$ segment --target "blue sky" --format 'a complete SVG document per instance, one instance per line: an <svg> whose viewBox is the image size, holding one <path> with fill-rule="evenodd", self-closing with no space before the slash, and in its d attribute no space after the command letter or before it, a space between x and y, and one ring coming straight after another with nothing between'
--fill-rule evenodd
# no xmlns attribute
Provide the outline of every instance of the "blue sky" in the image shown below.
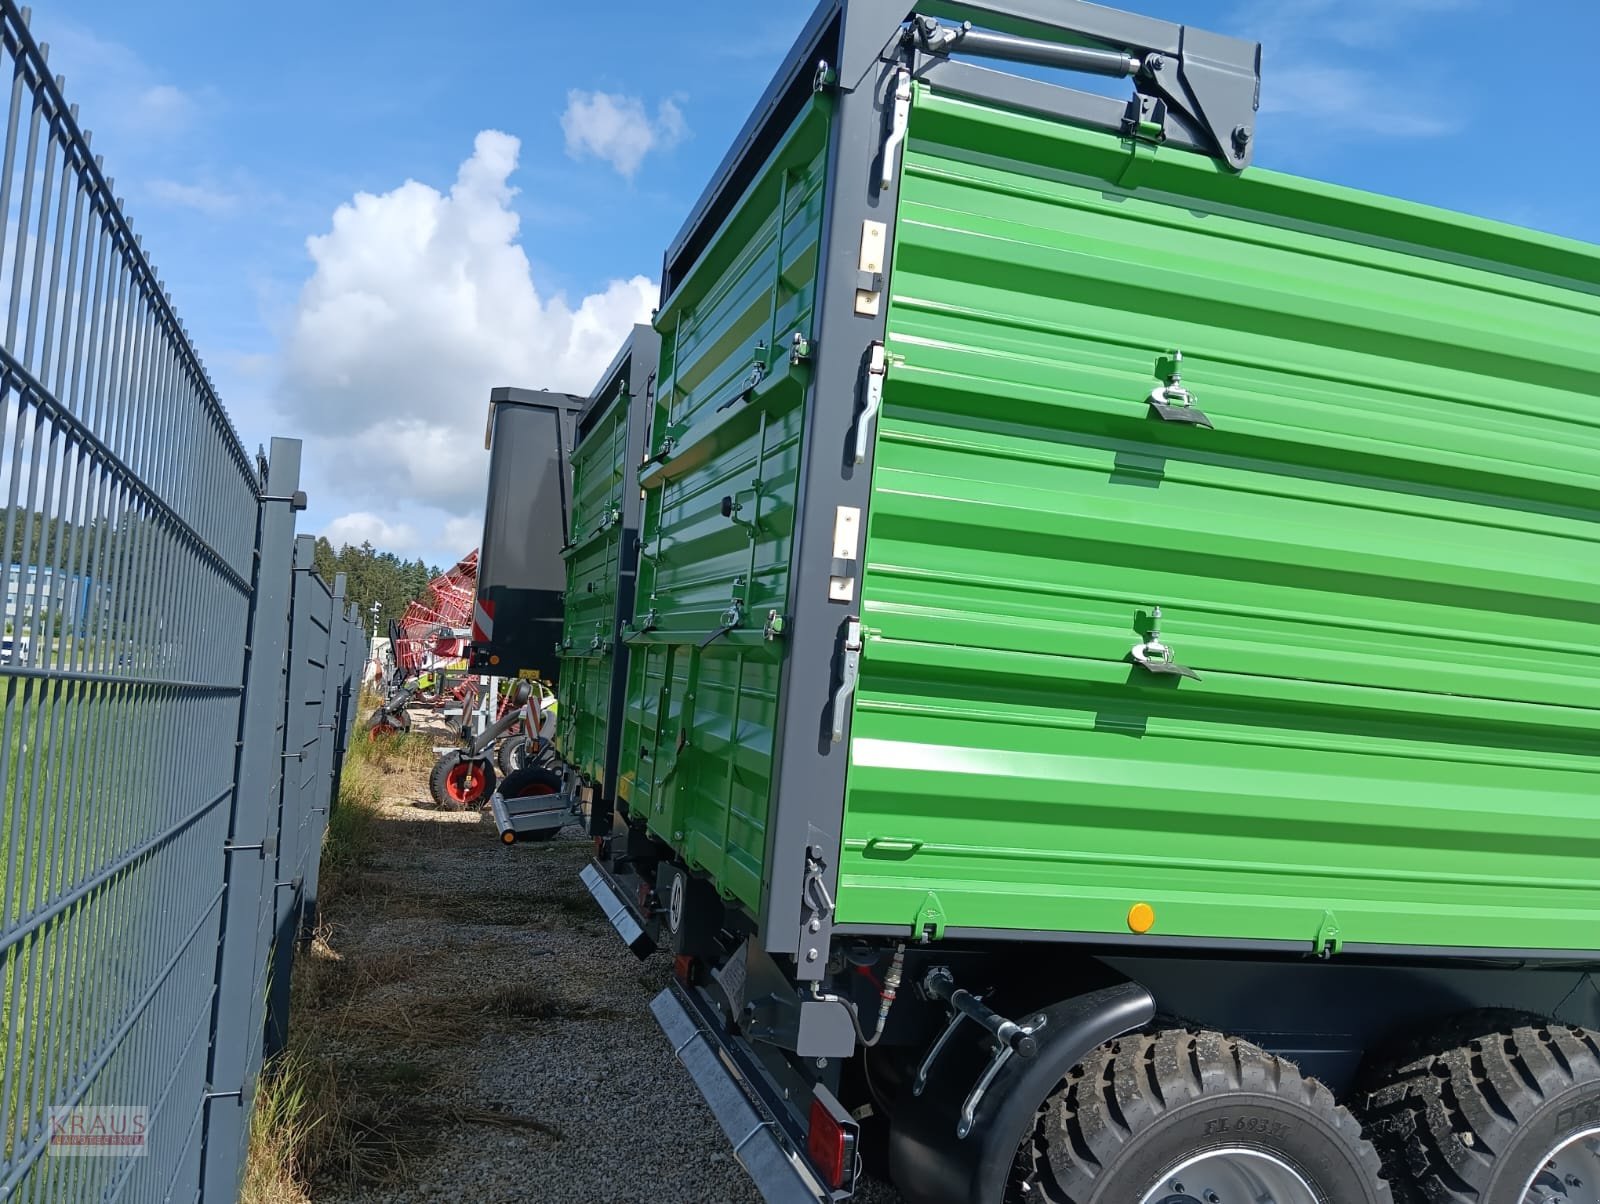
<svg viewBox="0 0 1600 1204"><path fill-rule="evenodd" d="M309 528L447 562L474 545L486 463L480 437L487 387L502 384L587 390L626 325L646 310L662 252L811 8L775 0L704 0L670 7L624 0L555 5L489 0L194 5L176 0L37 0L32 24L88 126L248 445L277 433L308 438ZM1571 0L1134 0L1129 8L1265 41L1266 67L1257 163L1600 242L1600 166L1581 146L1584 99L1562 85L1600 38L1600 2Z"/></svg>

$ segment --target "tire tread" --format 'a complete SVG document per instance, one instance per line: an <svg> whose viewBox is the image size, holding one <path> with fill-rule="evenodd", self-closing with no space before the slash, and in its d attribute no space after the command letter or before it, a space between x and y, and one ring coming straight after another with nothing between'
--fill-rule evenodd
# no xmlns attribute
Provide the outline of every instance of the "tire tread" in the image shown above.
<svg viewBox="0 0 1600 1204"><path fill-rule="evenodd" d="M1600 1080L1600 1042L1587 1030L1520 1014L1480 1013L1463 1016L1427 1041L1419 1042L1369 1078L1360 1109L1391 1178L1409 1182L1415 1199L1426 1204L1491 1204L1487 1195L1500 1156L1510 1149L1518 1130L1552 1097L1584 1081Z"/></svg>
<svg viewBox="0 0 1600 1204"><path fill-rule="evenodd" d="M1014 1198L1072 1204L1087 1200L1125 1146L1176 1108L1206 1097L1246 1091L1276 1096L1302 1104L1356 1149L1376 1183L1382 1166L1375 1151L1364 1141L1361 1125L1350 1111L1338 1104L1326 1086L1301 1074L1297 1067L1244 1040L1208 1030L1168 1029L1159 1032L1131 1035L1095 1049L1075 1068L1041 1107L1032 1142L1025 1142L1018 1156L1018 1181L1027 1183L1030 1190Z"/></svg>

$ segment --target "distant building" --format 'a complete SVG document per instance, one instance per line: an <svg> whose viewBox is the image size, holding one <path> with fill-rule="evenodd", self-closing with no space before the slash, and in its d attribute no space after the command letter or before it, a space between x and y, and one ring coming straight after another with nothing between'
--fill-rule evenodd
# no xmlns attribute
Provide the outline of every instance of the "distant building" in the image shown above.
<svg viewBox="0 0 1600 1204"><path fill-rule="evenodd" d="M89 602L93 593L92 578L61 573L50 566L36 566L13 563L4 568L4 620L15 629L38 622L42 625L60 619L59 631L83 630L88 616Z"/></svg>

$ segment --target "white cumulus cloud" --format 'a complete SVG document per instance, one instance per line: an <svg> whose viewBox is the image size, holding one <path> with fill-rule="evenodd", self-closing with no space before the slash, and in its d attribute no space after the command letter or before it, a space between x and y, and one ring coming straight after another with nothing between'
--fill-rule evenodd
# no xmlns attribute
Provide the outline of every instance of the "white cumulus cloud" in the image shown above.
<svg viewBox="0 0 1600 1204"><path fill-rule="evenodd" d="M448 192L412 179L383 194L361 193L337 208L329 230L306 241L314 269L302 290L286 334L278 406L308 434L307 469L324 473L342 537L364 531L380 549L447 559L476 545L489 459L481 446L489 390L504 385L588 394L634 324L649 320L658 286L644 275L616 281L577 301L541 291L518 239L519 219L512 205L520 143L507 133L482 131Z"/></svg>
<svg viewBox="0 0 1600 1204"><path fill-rule="evenodd" d="M417 542L417 531L407 523L390 523L378 515L363 511L357 511L338 517L325 526L322 534L335 549L348 545L359 546L365 542L380 550L390 551L400 547L408 547Z"/></svg>
<svg viewBox="0 0 1600 1204"><path fill-rule="evenodd" d="M593 157L609 163L619 174L630 179L636 174L644 158L653 151L668 150L682 142L688 135L686 122L679 106L672 99L662 100L653 119L640 98L597 91L571 90L568 94L568 105L561 119L568 155L575 159Z"/></svg>

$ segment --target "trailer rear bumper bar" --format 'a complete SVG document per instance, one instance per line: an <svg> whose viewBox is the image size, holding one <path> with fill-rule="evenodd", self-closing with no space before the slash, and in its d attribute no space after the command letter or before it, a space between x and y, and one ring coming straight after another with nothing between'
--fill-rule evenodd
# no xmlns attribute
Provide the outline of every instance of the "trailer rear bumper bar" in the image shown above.
<svg viewBox="0 0 1600 1204"><path fill-rule="evenodd" d="M733 1147L734 1154L754 1182L766 1204L830 1204L835 1198L766 1112L757 1102L759 1097L734 1052L722 1040L713 1024L706 1020L691 993L675 982L653 999L649 1008Z"/></svg>
<svg viewBox="0 0 1600 1204"><path fill-rule="evenodd" d="M605 867L596 862L590 862L580 873L580 879L625 944L642 960L655 951L655 944L615 880Z"/></svg>

